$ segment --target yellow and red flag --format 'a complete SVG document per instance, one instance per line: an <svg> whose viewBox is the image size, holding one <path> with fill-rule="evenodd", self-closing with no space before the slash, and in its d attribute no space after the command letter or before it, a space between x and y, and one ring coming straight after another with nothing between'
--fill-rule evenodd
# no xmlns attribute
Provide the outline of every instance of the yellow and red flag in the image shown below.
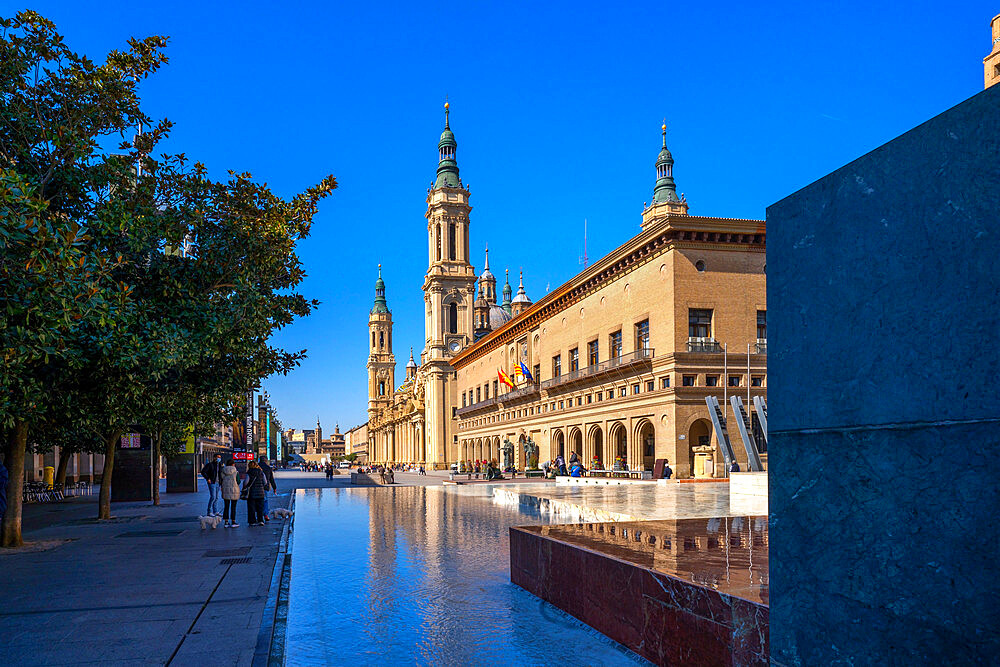
<svg viewBox="0 0 1000 667"><path fill-rule="evenodd" d="M499 382L506 385L513 390L514 384L510 377L501 369L498 369Z"/></svg>

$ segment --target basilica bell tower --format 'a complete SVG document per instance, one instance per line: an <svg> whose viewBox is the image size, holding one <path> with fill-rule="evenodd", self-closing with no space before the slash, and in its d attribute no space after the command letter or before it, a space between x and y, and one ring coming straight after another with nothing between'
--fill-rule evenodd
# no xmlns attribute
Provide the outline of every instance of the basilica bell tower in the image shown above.
<svg viewBox="0 0 1000 667"><path fill-rule="evenodd" d="M375 298L369 320L369 344L370 350L367 364L368 374L368 408L369 422L373 421L379 411L390 406L393 400L395 360L392 350L392 317L385 298L385 284L381 275L381 265L379 265L379 275L375 285Z"/></svg>
<svg viewBox="0 0 1000 667"><path fill-rule="evenodd" d="M439 141L439 162L435 181L427 196L428 267L423 285L425 297L425 347L421 360L427 369L426 408L428 462L435 467L443 467L454 458L452 445L457 426L452 414L457 392L449 359L473 342L473 309L476 278L474 269L469 260L469 190L462 184L457 163L457 144L449 122L449 104L445 103L445 126Z"/></svg>

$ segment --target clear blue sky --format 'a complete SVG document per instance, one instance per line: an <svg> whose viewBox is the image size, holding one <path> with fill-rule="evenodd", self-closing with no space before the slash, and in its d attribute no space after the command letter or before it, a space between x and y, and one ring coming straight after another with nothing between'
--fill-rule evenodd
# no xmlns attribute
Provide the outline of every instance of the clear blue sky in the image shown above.
<svg viewBox="0 0 1000 667"><path fill-rule="evenodd" d="M124 45L127 36L170 35L170 64L142 87L148 113L178 123L167 148L205 162L216 175L246 170L288 196L332 172L341 186L325 203L300 253L309 275L300 289L323 304L313 315L276 334L278 344L310 352L301 369L265 384L286 427L309 428L320 415L326 432L338 421L343 430L366 420L366 334L377 264L381 262L394 321L398 379L412 344L418 354L423 342L422 280L426 267L425 196L434 177L444 98L449 95L462 179L472 188L471 248L478 273L487 242L494 274L524 267L527 292L535 300L579 271L584 218L589 219L588 254L595 260L638 232L642 205L651 198L662 117L666 117L678 191L686 193L693 214L763 219L766 206L983 89L982 60L990 49L989 21L1000 9L996 2L775 2L771 3L513 2L200 2L33 2L28 5L55 20L71 46L95 58ZM0 15L9 16L21 6L4 0Z"/></svg>

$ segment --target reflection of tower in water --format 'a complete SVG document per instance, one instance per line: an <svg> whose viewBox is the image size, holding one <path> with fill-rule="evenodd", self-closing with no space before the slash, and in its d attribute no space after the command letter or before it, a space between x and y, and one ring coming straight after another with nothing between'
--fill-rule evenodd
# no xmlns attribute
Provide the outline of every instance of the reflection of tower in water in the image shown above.
<svg viewBox="0 0 1000 667"><path fill-rule="evenodd" d="M470 626L489 627L494 638L519 630L512 616L486 612L480 605L491 603L481 597L484 586L509 589L509 574L504 570L483 569L483 564L498 553L508 553L507 526L511 524L497 514L510 512L482 499L476 499L477 513L468 512L469 499L432 487L399 487L367 490L370 507L368 570L366 590L366 619L362 625L367 636L382 642L384 632L392 632L393 623L405 622L414 637L421 662L436 663L443 659L441 651L447 648L449 662L476 662L477 645L456 646L454 639L464 634ZM455 600L462 600L461 613L456 613Z"/></svg>

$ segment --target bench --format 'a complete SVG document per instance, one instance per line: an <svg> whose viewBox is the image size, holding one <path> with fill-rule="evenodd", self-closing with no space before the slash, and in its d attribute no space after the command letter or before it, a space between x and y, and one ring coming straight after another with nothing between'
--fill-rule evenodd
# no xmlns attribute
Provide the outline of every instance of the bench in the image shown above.
<svg viewBox="0 0 1000 667"><path fill-rule="evenodd" d="M544 477L544 471L540 470L528 470L524 472L525 478Z"/></svg>

